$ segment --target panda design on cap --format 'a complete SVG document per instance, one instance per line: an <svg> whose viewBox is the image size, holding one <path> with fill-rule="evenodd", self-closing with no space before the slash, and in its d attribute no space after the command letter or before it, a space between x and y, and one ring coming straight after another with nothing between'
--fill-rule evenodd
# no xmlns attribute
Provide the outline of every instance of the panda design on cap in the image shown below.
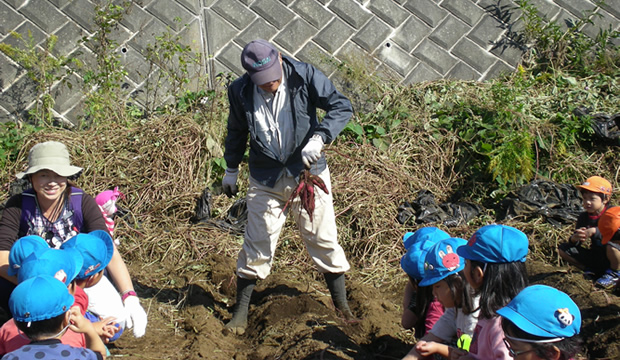
<svg viewBox="0 0 620 360"><path fill-rule="evenodd" d="M451 246L447 244L446 249L447 253L443 253L445 252L441 249L438 254L441 257L443 266L447 268L450 272L451 271L459 267L460 263L460 260L458 255L454 253Z"/></svg>
<svg viewBox="0 0 620 360"><path fill-rule="evenodd" d="M556 311L556 316L558 319L562 327L566 327L571 325L575 317L574 315L570 314L569 309L567 308L561 308Z"/></svg>

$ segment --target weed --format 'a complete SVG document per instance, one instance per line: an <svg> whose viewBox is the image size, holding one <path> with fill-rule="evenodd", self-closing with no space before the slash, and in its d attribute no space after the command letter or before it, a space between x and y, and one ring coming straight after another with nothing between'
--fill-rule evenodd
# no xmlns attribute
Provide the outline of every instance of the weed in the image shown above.
<svg viewBox="0 0 620 360"><path fill-rule="evenodd" d="M36 102L34 107L29 110L29 115L38 124L52 124L54 117L53 108L55 103L55 99L52 95L52 87L60 81L62 85L72 88L72 85L67 79L72 70L67 66L69 62L73 62L79 65L79 60L65 56L61 56L55 57L51 54L58 39L54 34L47 38L42 48L38 47L30 31L29 30L26 39L20 34L13 32L10 35L22 42L23 48L4 43L0 43L0 50L23 67L26 71L27 76L35 84L36 90Z"/></svg>
<svg viewBox="0 0 620 360"><path fill-rule="evenodd" d="M118 44L111 36L112 31L116 29L126 10L131 5L131 1L122 1L119 6L118 1L106 0L101 3L96 3L94 20L97 30L93 36L83 38L82 42L92 44L92 48L96 58L97 68L87 71L83 76L84 81L88 95L86 101L86 118L95 123L110 116L110 112L120 118L124 113L124 93L120 87L127 73L121 64L120 57L116 51Z"/></svg>

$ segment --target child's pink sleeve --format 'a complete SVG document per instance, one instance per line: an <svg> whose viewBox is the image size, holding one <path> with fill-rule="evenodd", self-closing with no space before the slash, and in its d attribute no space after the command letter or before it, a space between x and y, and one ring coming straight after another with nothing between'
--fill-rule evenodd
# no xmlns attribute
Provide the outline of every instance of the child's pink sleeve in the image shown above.
<svg viewBox="0 0 620 360"><path fill-rule="evenodd" d="M444 309L440 302L436 298L432 298L434 299L429 303L425 320L425 333L428 333L432 329L434 325L437 321L444 313Z"/></svg>

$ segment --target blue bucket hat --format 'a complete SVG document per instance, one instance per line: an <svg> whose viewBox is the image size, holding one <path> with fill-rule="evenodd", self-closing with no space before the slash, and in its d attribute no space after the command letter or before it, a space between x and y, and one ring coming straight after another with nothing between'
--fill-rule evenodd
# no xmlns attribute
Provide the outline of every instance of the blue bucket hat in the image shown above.
<svg viewBox="0 0 620 360"><path fill-rule="evenodd" d="M30 278L40 275L49 275L63 282L68 286L75 278L81 269L83 264L83 260L82 256L78 250L73 248L68 248L62 250L58 249L49 248L41 252L37 252L33 253L24 260L18 274L18 282L20 283Z"/></svg>
<svg viewBox="0 0 620 360"><path fill-rule="evenodd" d="M440 240L450 238L450 235L444 231L436 227L423 227L414 232L407 232L403 237L403 245L407 250L415 243L426 240L433 240L433 244Z"/></svg>
<svg viewBox="0 0 620 360"><path fill-rule="evenodd" d="M26 280L16 286L9 299L9 308L15 320L22 322L35 322L50 319L60 315L68 311L74 302L74 298L69 292L64 283L51 276L45 275L41 275Z"/></svg>
<svg viewBox="0 0 620 360"><path fill-rule="evenodd" d="M499 315L509 320L522 331L535 336L560 340L579 334L581 323L581 314L579 308L568 295L552 287L544 285L532 285L524 289L518 294L504 307L496 311Z"/></svg>
<svg viewBox="0 0 620 360"><path fill-rule="evenodd" d="M83 264L81 269L76 277L78 279L85 279L105 269L111 260L114 250L114 244L112 238L106 231L100 230L96 230L86 234L83 233L76 235L61 245L61 249L75 248L82 256L83 260Z"/></svg>
<svg viewBox="0 0 620 360"><path fill-rule="evenodd" d="M525 262L529 243L527 236L519 230L510 226L493 224L484 226L477 230L468 241L466 245L460 246L457 250L457 254L466 259L488 263L498 263Z"/></svg>
<svg viewBox="0 0 620 360"><path fill-rule="evenodd" d="M465 265L465 260L456 254L456 250L461 246L466 244L467 240L459 238L449 238L438 242L429 249L426 255L424 263L424 269L425 269L422 281L418 284L421 286L427 286L432 285L442 280L452 274L457 273L463 269Z"/></svg>
<svg viewBox="0 0 620 360"><path fill-rule="evenodd" d="M7 271L9 276L16 276L24 259L33 253L42 250L48 249L50 247L42 237L35 235L29 235L19 239L13 244L9 253L9 267Z"/></svg>

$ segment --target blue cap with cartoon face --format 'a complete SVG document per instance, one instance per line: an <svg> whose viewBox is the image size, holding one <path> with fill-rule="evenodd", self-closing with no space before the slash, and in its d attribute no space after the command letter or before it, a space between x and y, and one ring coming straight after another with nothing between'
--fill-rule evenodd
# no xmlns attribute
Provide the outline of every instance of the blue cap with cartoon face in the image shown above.
<svg viewBox="0 0 620 360"><path fill-rule="evenodd" d="M516 228L505 225L492 224L484 226L477 230L471 237L465 245L461 246L457 249L457 254L465 259L487 263L498 263L525 262L528 251L529 242L527 236L522 232Z"/></svg>
<svg viewBox="0 0 620 360"><path fill-rule="evenodd" d="M452 274L457 273L463 269L465 265L464 259L456 254L456 249L461 246L467 243L467 240L459 238L449 238L438 242L429 249L425 258L424 267L424 275L422 281L418 284L421 286L427 286L432 285L442 280Z"/></svg>
<svg viewBox="0 0 620 360"><path fill-rule="evenodd" d="M73 248L77 249L82 256L83 260L83 264L81 269L76 277L78 279L84 279L96 274L105 269L109 263L113 255L114 249L114 244L112 238L106 231L100 230L96 230L86 234L84 233L76 235L61 245L61 249Z"/></svg>
<svg viewBox="0 0 620 360"><path fill-rule="evenodd" d="M532 285L524 289L518 294L504 307L496 311L499 315L509 320L518 328L527 333L535 336L560 340L566 338L579 334L581 323L581 315L580 310L573 300L566 294L552 287L544 285Z"/></svg>

